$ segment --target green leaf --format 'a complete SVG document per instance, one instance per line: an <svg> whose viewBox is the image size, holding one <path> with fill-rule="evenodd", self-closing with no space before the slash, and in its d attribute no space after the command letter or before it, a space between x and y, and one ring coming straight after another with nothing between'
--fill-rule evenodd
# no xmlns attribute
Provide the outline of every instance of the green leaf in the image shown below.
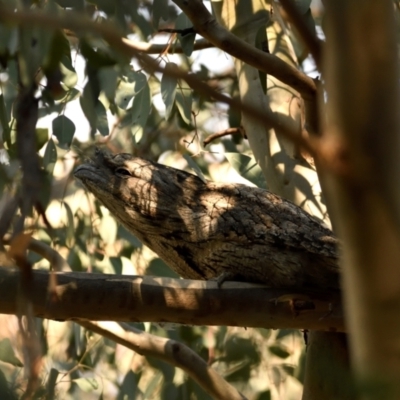
<svg viewBox="0 0 400 400"><path fill-rule="evenodd" d="M114 270L114 273L119 275L122 274L122 270L123 266L122 262L121 257L111 257L109 258L112 266Z"/></svg>
<svg viewBox="0 0 400 400"><path fill-rule="evenodd" d="M161 17L164 21L168 20L169 14L168 0L154 0L152 9L153 11L153 25L157 30L159 26L159 21Z"/></svg>
<svg viewBox="0 0 400 400"><path fill-rule="evenodd" d="M144 127L146 123L151 110L151 103L150 88L147 82L146 86L134 97L134 98L131 110L131 122L133 127Z"/></svg>
<svg viewBox="0 0 400 400"><path fill-rule="evenodd" d="M135 91L134 84L127 82L122 81L119 85L115 96L115 102L117 106L125 110L126 110L129 104L135 93Z"/></svg>
<svg viewBox="0 0 400 400"><path fill-rule="evenodd" d="M65 208L67 217L67 223L65 227L66 229L66 244L68 248L70 248L74 245L75 241L75 236L74 219L72 211L70 207L67 202L63 201L62 205L63 204Z"/></svg>
<svg viewBox="0 0 400 400"><path fill-rule="evenodd" d="M74 88L78 81L78 77L74 67L73 66L70 57L64 54L62 58L61 59L60 66L60 70L63 76L62 81L68 88Z"/></svg>
<svg viewBox="0 0 400 400"><path fill-rule="evenodd" d="M168 75L168 72L173 69L177 68L177 65L174 63L167 63L165 67L164 73L161 80L161 93L162 99L166 107L165 114L167 120L170 116L175 100L176 91L178 82L177 79Z"/></svg>
<svg viewBox="0 0 400 400"><path fill-rule="evenodd" d="M72 381L76 383L79 387L79 388L85 392L91 392L98 389L98 385L99 387L97 380L94 378L79 378L77 379L73 379Z"/></svg>
<svg viewBox="0 0 400 400"><path fill-rule="evenodd" d="M97 119L97 115L91 88L87 83L79 100L83 112L89 123L91 130L92 135L96 134Z"/></svg>
<svg viewBox="0 0 400 400"><path fill-rule="evenodd" d="M192 54L194 45L195 38L196 34L193 32L194 33L189 33L184 35L180 34L178 35L178 39L182 47L182 49L185 55L189 57ZM194 26L193 25L189 18L183 13L180 13L176 20L175 27L177 29L184 29L191 28Z"/></svg>
<svg viewBox="0 0 400 400"><path fill-rule="evenodd" d="M53 37L52 33L37 26L33 26L31 27L24 27L19 30L19 39L20 46L18 54L20 77L23 85L29 87L33 81L39 68L43 62L45 57L49 51Z"/></svg>
<svg viewBox="0 0 400 400"><path fill-rule="evenodd" d="M289 357L291 354L288 350L283 344L278 344L278 343L268 347L269 351L273 354L283 359Z"/></svg>
<svg viewBox="0 0 400 400"><path fill-rule="evenodd" d="M302 15L306 14L310 7L312 0L294 0L294 2L296 5L299 11Z"/></svg>
<svg viewBox="0 0 400 400"><path fill-rule="evenodd" d="M183 154L183 156L187 162L189 166L201 180L205 183L207 182L205 177L202 171L195 161L194 161L192 157L191 157L187 154Z"/></svg>
<svg viewBox="0 0 400 400"><path fill-rule="evenodd" d="M192 89L184 81L180 81L179 87L176 93L176 104L179 112L183 120L187 125L191 124L192 115L191 110L192 112Z"/></svg>
<svg viewBox="0 0 400 400"><path fill-rule="evenodd" d="M258 187L262 188L266 188L266 184L264 176L261 169L258 164L255 160L254 157L250 157L246 155L238 153L224 153L229 162L232 166L241 176L254 184Z"/></svg>
<svg viewBox="0 0 400 400"><path fill-rule="evenodd" d="M0 24L0 54L4 55L5 54L9 53L10 55L14 55L17 49L18 45L18 27L10 27L4 24Z"/></svg>
<svg viewBox="0 0 400 400"><path fill-rule="evenodd" d="M118 74L114 67L104 67L99 70L98 73L99 80L101 89L104 93L106 97L109 101L114 101L116 91L117 87L117 82Z"/></svg>
<svg viewBox="0 0 400 400"><path fill-rule="evenodd" d="M64 149L69 149L72 142L75 131L75 125L69 118L64 115L60 115L54 119L52 123L53 135L56 136L59 142L59 146Z"/></svg>
<svg viewBox="0 0 400 400"><path fill-rule="evenodd" d="M98 100L95 108L97 116L97 129L100 133L103 136L107 136L109 133L109 128L108 124L107 113L105 108L101 101Z"/></svg>
<svg viewBox="0 0 400 400"><path fill-rule="evenodd" d="M57 152L56 147L53 140L51 139L50 139L47 144L44 155L43 160L44 167L47 172L51 177L53 174L54 167L57 160Z"/></svg>
<svg viewBox="0 0 400 400"><path fill-rule="evenodd" d="M9 339L7 338L6 338L0 341L0 361L19 367L23 367L23 365L21 361L17 358L14 352L13 348Z"/></svg>
<svg viewBox="0 0 400 400"><path fill-rule="evenodd" d="M178 275L170 268L166 265L164 261L159 258L156 258L151 261L146 269L146 275L165 277L175 278L179 278L179 275Z"/></svg>
<svg viewBox="0 0 400 400"><path fill-rule="evenodd" d="M48 129L46 128L36 128L35 132L36 136L36 150L39 151L47 142L49 138Z"/></svg>
<svg viewBox="0 0 400 400"><path fill-rule="evenodd" d="M9 117L7 111L5 100L3 94L0 94L0 123L3 131L2 135L3 139L3 141L7 143L8 146L12 145L11 144L10 140L11 140L10 136Z"/></svg>

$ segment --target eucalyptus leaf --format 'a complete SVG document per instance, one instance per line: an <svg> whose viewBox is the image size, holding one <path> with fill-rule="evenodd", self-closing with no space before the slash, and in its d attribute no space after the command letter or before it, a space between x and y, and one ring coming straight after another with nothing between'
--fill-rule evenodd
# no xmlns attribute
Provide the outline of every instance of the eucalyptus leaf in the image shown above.
<svg viewBox="0 0 400 400"><path fill-rule="evenodd" d="M174 105L176 92L177 88L177 84L178 82L176 78L169 76L169 71L178 67L175 63L167 63L165 67L164 73L161 80L161 93L162 99L166 107L165 114L166 119L169 118Z"/></svg>
<svg viewBox="0 0 400 400"><path fill-rule="evenodd" d="M59 115L54 119L52 123L53 135L56 136L59 142L59 146L63 149L69 149L73 139L76 128L74 123L69 118L64 115Z"/></svg>
<svg viewBox="0 0 400 400"><path fill-rule="evenodd" d="M50 139L47 144L44 155L43 160L44 167L50 176L51 175L53 174L54 167L57 160L57 150L53 140L51 139Z"/></svg>
<svg viewBox="0 0 400 400"><path fill-rule="evenodd" d="M180 81L179 87L176 93L176 105L181 116L183 120L186 124L190 125L192 120L192 90L184 81Z"/></svg>
<svg viewBox="0 0 400 400"><path fill-rule="evenodd" d="M169 11L168 0L153 0L153 5L152 9L153 13L153 18L152 23L153 21L153 25L156 29L159 27L159 23L160 19L161 18L166 21L168 19L169 15Z"/></svg>
<svg viewBox="0 0 400 400"><path fill-rule="evenodd" d="M23 367L23 365L21 361L16 356L12 344L11 346L11 341L7 338L6 338L0 341L0 361L19 367Z"/></svg>
<svg viewBox="0 0 400 400"><path fill-rule="evenodd" d="M178 39L182 47L183 51L186 56L190 56L193 51L194 43L196 34L194 33L179 34ZM189 29L193 27L193 25L189 18L182 12L176 19L175 28L180 30L185 29Z"/></svg>
<svg viewBox="0 0 400 400"><path fill-rule="evenodd" d="M145 125L151 110L151 102L150 89L147 83L142 90L136 95L133 101L131 112L131 122L133 126L137 126L144 127Z"/></svg>
<svg viewBox="0 0 400 400"><path fill-rule="evenodd" d="M243 154L237 153L224 153L229 162L232 166L241 176L257 186L261 188L266 188L266 184L264 176L261 169L258 164L254 158Z"/></svg>
<svg viewBox="0 0 400 400"><path fill-rule="evenodd" d="M99 386L97 380L94 378L79 378L71 380L79 386L79 388L85 392L91 392L98 389Z"/></svg>
<svg viewBox="0 0 400 400"><path fill-rule="evenodd" d="M97 116L97 130L99 131L102 136L106 136L109 134L109 130L107 114L106 110L104 106L101 101L98 100L95 108Z"/></svg>

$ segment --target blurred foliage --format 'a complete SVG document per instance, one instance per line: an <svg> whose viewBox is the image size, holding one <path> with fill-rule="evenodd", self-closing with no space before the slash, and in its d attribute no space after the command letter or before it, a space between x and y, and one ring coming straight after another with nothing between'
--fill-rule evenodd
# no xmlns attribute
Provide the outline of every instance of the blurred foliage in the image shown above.
<svg viewBox="0 0 400 400"><path fill-rule="evenodd" d="M195 34L158 34L157 29L190 29L189 19L167 0L115 0L59 0L23 2L25 7L56 14L65 11L82 13L96 22L111 21L132 41L148 41L154 37L174 49L179 44L184 49L182 54L158 54L154 55L165 68L166 74L149 73L136 61L123 56L95 34L65 30L49 30L39 24L19 27L5 23L0 25L0 211L4 213L6 202L22 187L21 172L17 151L16 118L16 101L22 87L32 87L39 102L39 117L36 129L36 147L31 151L38 154L40 167L49 179L48 193L41 194L49 225L44 224L34 211L25 219L25 226L37 238L57 250L68 262L73 271L98 272L120 274L146 274L177 277L159 258L116 222L108 211L71 179L71 170L98 146L106 146L113 152L127 152L202 175L209 179L229 182L236 181L266 187L266 182L250 151L247 141L240 136L227 136L204 148L201 142L210 134L240 125L240 115L224 105L192 91L184 81L169 77L167 73L177 65L193 73L216 89L233 97L238 95L237 82L228 56L214 48L193 52ZM156 359L141 356L70 322L62 323L37 319L37 326L44 354L41 375L42 382L34 398L54 398L179 399L207 399L205 392L179 370ZM222 327L193 327L181 326L171 329L154 324L136 324L140 329L185 343L249 398L258 399L282 398L294 399L299 397L303 372L304 343L300 332ZM20 398L26 384L22 369L23 356L15 319L2 317L3 330L0 334L0 399ZM31 251L27 260L36 268L49 269L49 262ZM298 1L309 21L313 25L309 1ZM304 61L304 50L296 43L300 58ZM17 2L9 0L6 5L17 8ZM8 234L17 226L10 223Z"/></svg>

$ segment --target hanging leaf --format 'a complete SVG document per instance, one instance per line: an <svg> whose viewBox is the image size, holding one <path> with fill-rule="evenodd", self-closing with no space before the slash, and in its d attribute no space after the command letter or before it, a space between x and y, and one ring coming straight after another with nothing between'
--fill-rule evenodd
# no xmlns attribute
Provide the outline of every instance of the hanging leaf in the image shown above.
<svg viewBox="0 0 400 400"><path fill-rule="evenodd" d="M189 57L193 51L194 43L196 34L193 32L189 33L183 34L178 34L178 39L182 47L184 54ZM189 29L193 27L193 25L189 18L183 13L180 13L176 20L175 27L177 29Z"/></svg>
<svg viewBox="0 0 400 400"><path fill-rule="evenodd" d="M114 101L116 91L117 87L117 82L118 74L114 67L103 67L98 72L98 76L101 89L109 101Z"/></svg>
<svg viewBox="0 0 400 400"><path fill-rule="evenodd" d="M53 140L51 139L50 139L47 144L44 155L43 160L44 167L47 172L51 177L53 174L54 167L57 160L57 152L56 147Z"/></svg>
<svg viewBox="0 0 400 400"><path fill-rule="evenodd" d="M69 149L72 142L75 131L76 130L75 125L69 118L64 115L60 115L54 119L52 123L53 135L56 136L59 142L59 146L63 149Z"/></svg>
<svg viewBox="0 0 400 400"><path fill-rule="evenodd" d="M175 100L176 91L177 87L177 79L168 75L167 73L178 66L174 63L167 63L165 67L164 73L161 80L161 95L166 108L165 113L165 117L167 120L170 116Z"/></svg>
<svg viewBox="0 0 400 400"><path fill-rule="evenodd" d="M61 203L64 205L66 212L67 218L67 222L65 226L66 234L66 244L68 248L71 248L75 243L75 236L74 219L72 211L69 205L64 201Z"/></svg>
<svg viewBox="0 0 400 400"><path fill-rule="evenodd" d="M97 119L97 129L100 133L103 136L107 136L109 133L109 128L108 124L107 113L105 108L101 101L98 100L95 109L96 109Z"/></svg>
<svg viewBox="0 0 400 400"><path fill-rule="evenodd" d="M192 113L192 89L188 86L186 82L180 80L180 83L176 93L176 104L179 112L182 118L187 125L191 124Z"/></svg>
<svg viewBox="0 0 400 400"><path fill-rule="evenodd" d="M151 102L150 89L148 83L135 97L133 101L131 112L131 122L133 127L144 127L146 123L151 110Z"/></svg>

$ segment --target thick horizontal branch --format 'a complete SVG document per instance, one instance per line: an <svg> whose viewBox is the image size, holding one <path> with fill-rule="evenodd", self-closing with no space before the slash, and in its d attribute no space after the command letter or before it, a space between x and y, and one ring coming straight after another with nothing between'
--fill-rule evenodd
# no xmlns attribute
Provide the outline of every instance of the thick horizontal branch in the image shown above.
<svg viewBox="0 0 400 400"><path fill-rule="evenodd" d="M168 322L195 325L219 325L253 327L345 331L340 298L339 293L274 290L262 285L233 282L225 282L220 289L215 281L196 281L144 276L128 276L80 273L55 273L57 283L50 296L48 292L50 272L35 270L32 275L30 291L34 316L58 320L71 320L76 319L151 322ZM19 271L0 267L0 313L16 315L18 302L17 296L20 277Z"/></svg>

